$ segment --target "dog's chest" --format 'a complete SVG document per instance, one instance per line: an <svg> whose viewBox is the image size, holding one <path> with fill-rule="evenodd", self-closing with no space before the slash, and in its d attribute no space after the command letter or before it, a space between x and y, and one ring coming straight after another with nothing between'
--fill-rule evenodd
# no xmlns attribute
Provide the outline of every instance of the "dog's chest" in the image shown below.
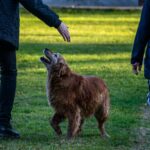
<svg viewBox="0 0 150 150"><path fill-rule="evenodd" d="M50 106L52 101L53 97L52 99L51 88L51 78L48 78L46 84L46 94L48 99L48 103Z"/></svg>

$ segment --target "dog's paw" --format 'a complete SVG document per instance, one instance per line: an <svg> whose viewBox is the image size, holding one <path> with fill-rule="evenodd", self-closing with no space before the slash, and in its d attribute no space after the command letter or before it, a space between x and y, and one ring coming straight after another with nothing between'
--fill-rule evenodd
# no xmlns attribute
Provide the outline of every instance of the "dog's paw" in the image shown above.
<svg viewBox="0 0 150 150"><path fill-rule="evenodd" d="M101 136L102 139L108 139L112 137L108 134L106 133L105 133L102 135Z"/></svg>

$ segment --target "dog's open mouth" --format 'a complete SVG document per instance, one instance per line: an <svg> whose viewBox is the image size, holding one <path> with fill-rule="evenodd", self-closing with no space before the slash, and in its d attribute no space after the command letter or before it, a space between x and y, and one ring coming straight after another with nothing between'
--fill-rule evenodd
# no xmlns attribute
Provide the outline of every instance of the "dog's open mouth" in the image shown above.
<svg viewBox="0 0 150 150"><path fill-rule="evenodd" d="M52 60L52 54L53 52L46 48L43 50L43 52L45 56L44 56L40 58L41 62L49 64L51 64Z"/></svg>

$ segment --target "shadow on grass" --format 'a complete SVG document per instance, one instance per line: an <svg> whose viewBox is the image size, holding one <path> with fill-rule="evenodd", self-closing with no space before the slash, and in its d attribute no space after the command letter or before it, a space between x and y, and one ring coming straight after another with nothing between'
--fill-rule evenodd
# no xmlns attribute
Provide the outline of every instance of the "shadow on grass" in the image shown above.
<svg viewBox="0 0 150 150"><path fill-rule="evenodd" d="M24 136L20 138L20 142L21 141L31 142L32 140L32 143L37 143L37 141L40 141L42 143L48 143L50 142L54 144L59 143L61 143L63 140L64 144L65 142L67 143L77 141L89 139L89 138L95 140L93 139L105 140L109 140L109 138L103 139L105 138L101 138L99 134L89 133L90 134L85 133L81 133L83 134L77 136L70 140L68 140L66 134L64 134L60 136L57 136L54 132L53 135L51 135L44 133L46 134L42 133L41 134L39 133L32 133L31 135L31 133L28 135L24 135Z"/></svg>
<svg viewBox="0 0 150 150"><path fill-rule="evenodd" d="M60 43L56 44L40 43L21 43L20 48L20 53L25 54L29 53L30 54L42 54L42 50L45 48L49 48L56 52L59 52L63 54L112 54L119 53L124 54L122 53L130 52L132 48L132 45L130 44L97 44L92 43L91 45L90 43L84 44L64 44Z"/></svg>
<svg viewBox="0 0 150 150"><path fill-rule="evenodd" d="M91 65L94 63L99 63L100 64L105 63L106 64L110 64L110 62L113 63L125 63L130 59L125 58L127 59L123 58L117 58L119 59L114 58L113 60L113 58L111 59L107 60L109 59L106 60L102 59L97 60L97 59L81 60L76 60L78 61L72 60L68 61L69 63L70 64L74 64L78 63L82 64Z"/></svg>

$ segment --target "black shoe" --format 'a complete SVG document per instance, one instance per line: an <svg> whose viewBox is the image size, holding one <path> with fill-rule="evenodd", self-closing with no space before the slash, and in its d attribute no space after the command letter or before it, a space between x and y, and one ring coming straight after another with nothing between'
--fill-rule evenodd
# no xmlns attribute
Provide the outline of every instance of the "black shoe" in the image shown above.
<svg viewBox="0 0 150 150"><path fill-rule="evenodd" d="M13 129L12 128L9 124L9 126L0 125L0 138L6 138L19 139L20 138L20 134L16 131Z"/></svg>

